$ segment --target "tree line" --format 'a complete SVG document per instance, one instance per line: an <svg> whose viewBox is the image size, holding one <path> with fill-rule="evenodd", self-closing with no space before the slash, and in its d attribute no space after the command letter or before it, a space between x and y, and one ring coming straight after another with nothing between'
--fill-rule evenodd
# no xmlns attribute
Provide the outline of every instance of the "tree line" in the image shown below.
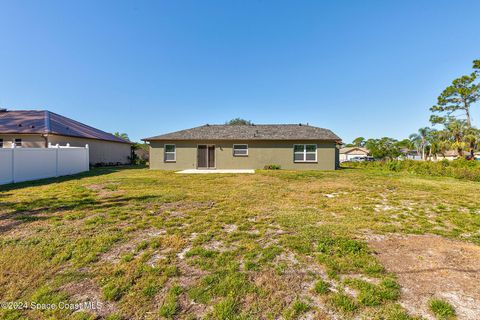
<svg viewBox="0 0 480 320"><path fill-rule="evenodd" d="M432 127L420 128L417 132L402 140L385 137L378 139L366 139L360 136L345 146L365 147L370 150L372 156L379 159L394 159L404 154L406 150L413 150L425 160L430 159L435 159L440 155L444 157L447 151L454 150L461 157L472 159L475 151L479 149L480 143L480 130L472 124L471 113L472 106L480 100L480 59L473 61L473 71L468 75L464 75L456 79L438 96L436 104L430 108L431 113L430 120Z"/></svg>

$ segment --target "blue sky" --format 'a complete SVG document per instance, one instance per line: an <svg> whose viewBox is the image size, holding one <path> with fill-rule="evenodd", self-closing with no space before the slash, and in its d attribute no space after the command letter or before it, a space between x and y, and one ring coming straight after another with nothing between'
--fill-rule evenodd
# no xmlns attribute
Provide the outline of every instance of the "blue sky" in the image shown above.
<svg viewBox="0 0 480 320"><path fill-rule="evenodd" d="M348 142L357 136L402 138L428 124L429 107L434 104L439 93L456 77L471 72L471 61L480 57L480 1L280 1L197 0L147 1L72 1L2 0L0 4L0 105L12 109L47 109L110 132L127 132L133 140L208 123L222 123L234 117L243 117L257 123L306 123L331 129ZM473 113L474 124L480 126L480 113L476 109Z"/></svg>

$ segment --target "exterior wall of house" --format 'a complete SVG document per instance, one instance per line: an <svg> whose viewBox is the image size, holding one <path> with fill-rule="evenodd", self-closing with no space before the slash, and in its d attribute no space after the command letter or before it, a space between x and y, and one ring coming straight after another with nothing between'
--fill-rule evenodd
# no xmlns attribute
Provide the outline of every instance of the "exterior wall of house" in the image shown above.
<svg viewBox="0 0 480 320"><path fill-rule="evenodd" d="M215 168L220 169L263 169L265 165L272 164L280 165L282 169L297 170L335 170L338 163L338 150L335 143L322 141L150 141L150 169L174 170L193 169L197 168L197 145L202 144L215 145ZM293 157L294 157L293 144L317 144L317 162L305 163L294 162ZM172 144L176 145L176 158L175 162L164 162L164 144ZM233 144L248 144L248 156L233 156Z"/></svg>
<svg viewBox="0 0 480 320"><path fill-rule="evenodd" d="M457 155L449 155L443 156L440 154L438 154L436 158L436 159L432 157L429 157L428 160L435 161L447 160L451 161L455 160L459 158Z"/></svg>
<svg viewBox="0 0 480 320"><path fill-rule="evenodd" d="M368 153L361 150L352 150L352 151L345 153L341 153L340 156L340 160L341 162L350 160L355 157L362 156L368 156Z"/></svg>
<svg viewBox="0 0 480 320"><path fill-rule="evenodd" d="M3 148L11 148L12 146L12 142L16 139L22 139L22 147L31 148L40 148L45 147L45 140L41 135L27 134L0 134L0 139L3 139Z"/></svg>
<svg viewBox="0 0 480 320"><path fill-rule="evenodd" d="M126 143L121 143L117 142L82 138L72 137L67 136L49 135L49 142L55 145L56 144L64 145L68 143L72 146L84 147L87 143L89 145L90 155L90 164L104 163L105 164L111 163L115 164L117 163L126 164L130 163L129 158L131 154L131 145Z"/></svg>
<svg viewBox="0 0 480 320"><path fill-rule="evenodd" d="M48 135L48 141L53 145L57 144L64 145L68 143L72 146L77 147L84 147L87 143L89 146L89 150L90 164L103 163L107 164L110 163L117 163L126 164L130 163L129 157L131 154L131 148L130 144L117 142L91 139L54 135ZM3 139L3 148L11 148L13 141L18 138L22 139L22 147L29 148L45 148L45 138L39 134L35 135L20 134L14 135L4 135L0 134L0 139Z"/></svg>
<svg viewBox="0 0 480 320"><path fill-rule="evenodd" d="M335 147L335 168L339 168L340 166L340 152L339 147L337 144Z"/></svg>

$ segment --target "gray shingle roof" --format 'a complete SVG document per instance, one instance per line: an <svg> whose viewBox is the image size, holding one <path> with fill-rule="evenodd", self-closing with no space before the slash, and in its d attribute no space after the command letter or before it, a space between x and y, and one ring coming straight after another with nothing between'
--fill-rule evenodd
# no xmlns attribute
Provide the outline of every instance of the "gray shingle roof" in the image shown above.
<svg viewBox="0 0 480 320"><path fill-rule="evenodd" d="M161 140L317 140L340 141L342 140L330 130L303 124L264 124L260 125L205 125L198 127L174 132L143 139L144 141Z"/></svg>
<svg viewBox="0 0 480 320"><path fill-rule="evenodd" d="M0 134L52 134L76 137L102 140L126 143L130 143L125 140L103 131L89 126L79 122L49 111L27 110L14 110L10 111L0 111Z"/></svg>

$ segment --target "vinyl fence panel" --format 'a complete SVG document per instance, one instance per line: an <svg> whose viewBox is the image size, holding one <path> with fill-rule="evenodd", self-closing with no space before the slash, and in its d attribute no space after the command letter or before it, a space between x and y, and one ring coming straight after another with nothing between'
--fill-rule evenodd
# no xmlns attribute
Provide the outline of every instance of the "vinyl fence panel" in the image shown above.
<svg viewBox="0 0 480 320"><path fill-rule="evenodd" d="M56 176L56 150L43 148L16 148L11 151L14 152L14 182L19 182L47 178Z"/></svg>
<svg viewBox="0 0 480 320"><path fill-rule="evenodd" d="M11 149L0 149L0 184L2 184L9 183L13 181L13 161Z"/></svg>
<svg viewBox="0 0 480 320"><path fill-rule="evenodd" d="M58 176L69 175L78 173L89 170L89 160L88 156L89 154L88 149L82 148L60 148L58 151Z"/></svg>
<svg viewBox="0 0 480 320"><path fill-rule="evenodd" d="M89 170L89 156L88 145L84 148L72 147L62 147L57 146L46 148L22 148L0 149L0 184L27 181L74 174Z"/></svg>

